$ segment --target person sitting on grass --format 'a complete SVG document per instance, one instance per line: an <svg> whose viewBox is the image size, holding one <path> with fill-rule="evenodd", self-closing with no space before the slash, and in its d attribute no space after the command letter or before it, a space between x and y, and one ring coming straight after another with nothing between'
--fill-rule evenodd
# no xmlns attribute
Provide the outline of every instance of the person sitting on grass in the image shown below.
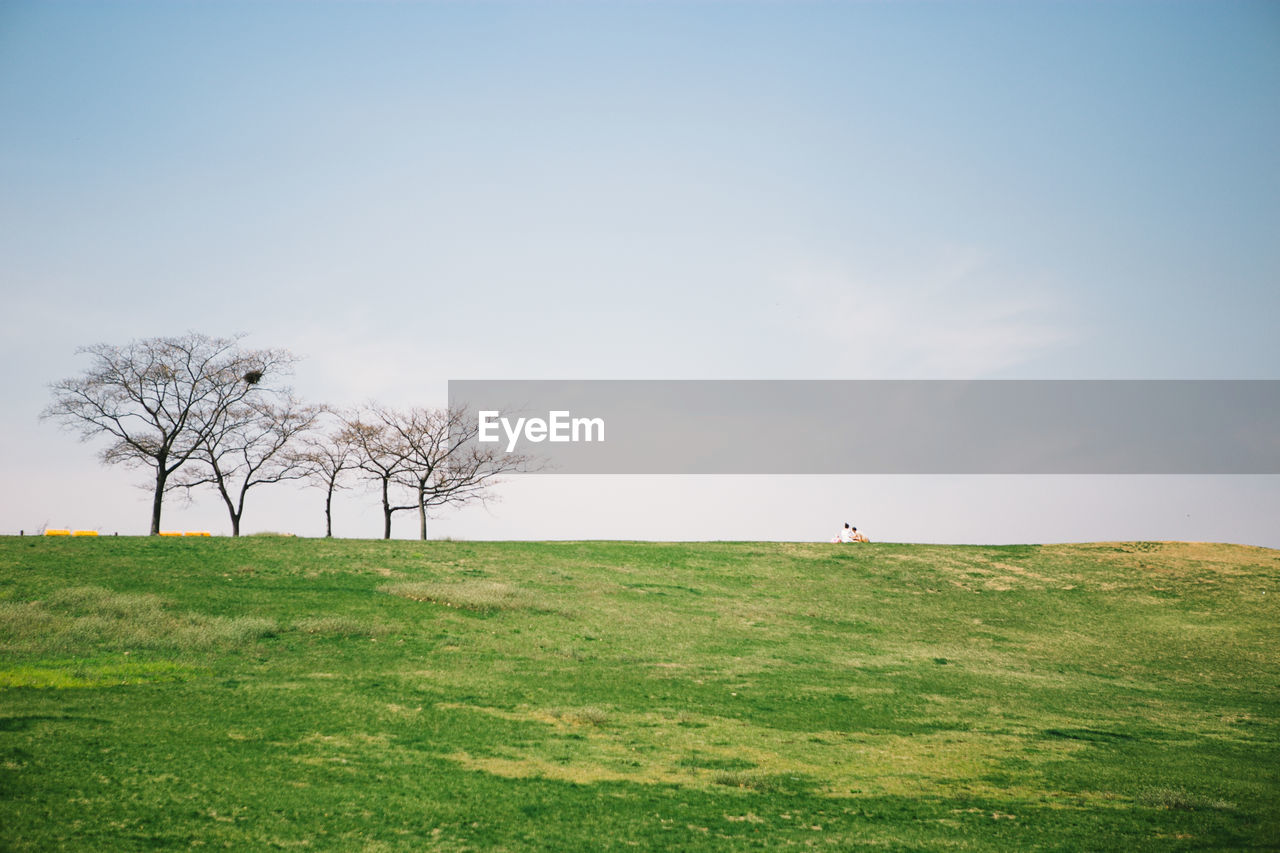
<svg viewBox="0 0 1280 853"><path fill-rule="evenodd" d="M842 543L849 543L855 541L853 537L853 532L857 529L849 527L851 526L846 522L835 541Z"/></svg>
<svg viewBox="0 0 1280 853"><path fill-rule="evenodd" d="M853 527L851 531L851 542L870 542L869 538L864 534L858 531L856 527Z"/></svg>

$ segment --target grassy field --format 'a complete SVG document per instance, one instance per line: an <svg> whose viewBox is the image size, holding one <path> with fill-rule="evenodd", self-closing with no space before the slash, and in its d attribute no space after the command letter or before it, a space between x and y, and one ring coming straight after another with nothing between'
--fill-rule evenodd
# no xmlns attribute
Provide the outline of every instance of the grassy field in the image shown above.
<svg viewBox="0 0 1280 853"><path fill-rule="evenodd" d="M96 850L189 847L343 850L727 850L772 848L994 850L1277 849L1280 840L1280 552L1224 545L1131 543L1006 548L893 545L381 542L254 537L237 540L57 539L0 538L0 848Z"/></svg>

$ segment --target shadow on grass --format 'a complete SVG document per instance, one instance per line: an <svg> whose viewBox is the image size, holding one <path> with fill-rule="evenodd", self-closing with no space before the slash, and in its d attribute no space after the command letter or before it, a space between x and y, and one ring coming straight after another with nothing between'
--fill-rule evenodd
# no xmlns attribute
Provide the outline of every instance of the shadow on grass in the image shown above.
<svg viewBox="0 0 1280 853"><path fill-rule="evenodd" d="M65 715L26 715L24 716L0 717L0 732L20 732L29 730L38 723L47 722L85 722L97 724L104 724L109 721L99 718Z"/></svg>

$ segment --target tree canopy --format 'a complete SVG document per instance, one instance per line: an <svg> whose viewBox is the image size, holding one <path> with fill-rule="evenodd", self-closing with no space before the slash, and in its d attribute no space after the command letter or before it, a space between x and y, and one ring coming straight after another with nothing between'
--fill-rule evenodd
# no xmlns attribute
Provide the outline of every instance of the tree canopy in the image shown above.
<svg viewBox="0 0 1280 853"><path fill-rule="evenodd" d="M105 437L108 442L99 455L104 463L152 469L154 489L150 531L153 536L160 532L162 504L171 476L190 461L225 424L230 412L254 398L268 394L275 379L290 372L296 358L284 349L242 349L239 337L222 338L189 332L182 336L139 339L124 345L97 344L77 350L92 357L91 365L81 374L51 384L53 400L42 414L77 432L84 441Z"/></svg>

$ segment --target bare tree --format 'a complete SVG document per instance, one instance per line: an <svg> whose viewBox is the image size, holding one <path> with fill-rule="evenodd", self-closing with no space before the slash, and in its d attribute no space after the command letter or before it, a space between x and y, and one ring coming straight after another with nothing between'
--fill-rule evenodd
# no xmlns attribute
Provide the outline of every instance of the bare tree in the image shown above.
<svg viewBox="0 0 1280 853"><path fill-rule="evenodd" d="M484 502L501 474L529 470L532 460L528 455L505 452L495 444L483 448L477 443L478 421L468 409L460 408L430 410L417 408L397 415L386 424L406 451L403 466L392 478L412 491L419 518L420 538L426 541L429 510L436 507L464 505L476 501Z"/></svg>
<svg viewBox="0 0 1280 853"><path fill-rule="evenodd" d="M384 538L390 539L392 518L395 512L417 510L420 538L426 540L429 511L436 507L461 505L486 499L499 474L528 470L532 459L524 454L505 453L494 445L482 449L475 441L479 423L464 409L431 410L419 408L403 411L372 404L346 417L346 436L356 449L356 466L380 489L384 521ZM393 496L399 494L408 489L411 502L393 503Z"/></svg>
<svg viewBox="0 0 1280 853"><path fill-rule="evenodd" d="M86 441L105 434L111 442L100 454L104 463L154 469L151 535L159 534L163 500L171 476L185 465L225 420L227 412L267 390L262 381L287 372L296 360L288 351L271 349L244 350L239 347L239 337L217 338L191 332L181 336L135 340L126 345L97 344L77 350L93 356L93 364L81 375L51 384L53 401L41 415L61 422Z"/></svg>
<svg viewBox="0 0 1280 853"><path fill-rule="evenodd" d="M392 487L405 468L409 450L388 425L395 417L394 411L375 404L369 404L361 409L347 414L345 418L344 438L352 444L356 453L356 468L379 489L384 519L384 539L390 539L393 512L411 509L412 505L392 505Z"/></svg>
<svg viewBox="0 0 1280 853"><path fill-rule="evenodd" d="M263 397L245 401L228 409L216 427L204 436L194 456L201 464L180 473L173 487L188 490L205 484L215 487L229 513L233 537L239 536L247 494L252 487L305 478L310 471L296 452L300 437L313 428L321 412L317 407L302 404L291 392L284 391L275 400Z"/></svg>
<svg viewBox="0 0 1280 853"><path fill-rule="evenodd" d="M357 460L356 449L348 429L340 425L338 429L304 435L296 455L306 471L306 477L312 484L325 490L325 500L326 538L332 538L332 499L335 491L345 488L344 475L355 469Z"/></svg>

